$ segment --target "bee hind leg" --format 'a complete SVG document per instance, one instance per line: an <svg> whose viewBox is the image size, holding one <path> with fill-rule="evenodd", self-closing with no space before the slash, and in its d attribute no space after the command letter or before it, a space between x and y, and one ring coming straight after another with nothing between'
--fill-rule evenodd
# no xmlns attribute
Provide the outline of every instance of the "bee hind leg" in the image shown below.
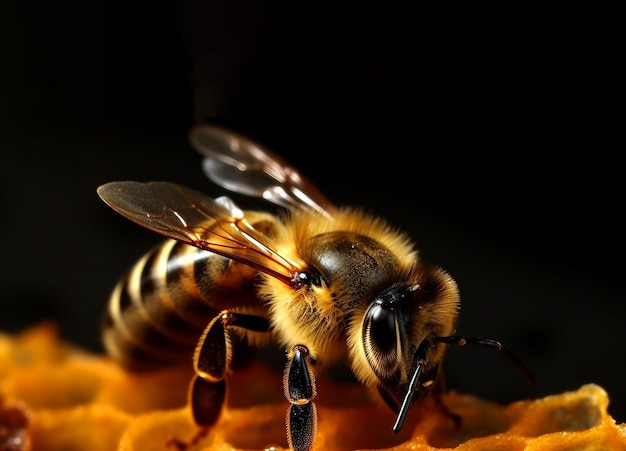
<svg viewBox="0 0 626 451"><path fill-rule="evenodd" d="M305 346L296 344L291 351L285 372L284 381L285 394L291 405L287 413L287 434L290 448L296 451L307 451L311 449L316 432L317 420L316 408L312 400L316 394L314 375L308 366L316 363Z"/></svg>
<svg viewBox="0 0 626 451"><path fill-rule="evenodd" d="M262 332L269 332L270 328L269 321L265 318L259 316L237 313L225 309L211 321L202 334L195 351L193 361L196 374L191 382L189 390L189 401L194 422L199 428L198 432L187 444L176 440L170 442L179 450L183 450L195 444L207 434L209 429L218 419L223 407L226 395L225 375L232 363L232 349L229 331L232 327L239 328L245 331Z"/></svg>

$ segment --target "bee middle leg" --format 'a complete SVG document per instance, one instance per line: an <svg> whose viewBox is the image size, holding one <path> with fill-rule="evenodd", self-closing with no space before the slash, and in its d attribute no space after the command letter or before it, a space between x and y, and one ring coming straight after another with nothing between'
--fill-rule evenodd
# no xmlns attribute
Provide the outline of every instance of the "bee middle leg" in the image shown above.
<svg viewBox="0 0 626 451"><path fill-rule="evenodd" d="M308 366L315 364L315 359L310 355L307 347L303 345L295 345L289 355L289 360L285 371L284 380L285 395L291 404L287 413L287 433L290 449L297 451L307 451L311 449L316 432L317 422L316 408L312 400L316 395L314 375Z"/></svg>
<svg viewBox="0 0 626 451"><path fill-rule="evenodd" d="M193 420L200 430L189 445L201 439L218 419L225 401L226 391L225 375L232 362L232 348L229 329L235 327L246 331L259 332L268 332L270 328L269 320L259 316L237 313L225 309L211 321L202 334L195 351L193 361L196 374L190 384L189 397Z"/></svg>

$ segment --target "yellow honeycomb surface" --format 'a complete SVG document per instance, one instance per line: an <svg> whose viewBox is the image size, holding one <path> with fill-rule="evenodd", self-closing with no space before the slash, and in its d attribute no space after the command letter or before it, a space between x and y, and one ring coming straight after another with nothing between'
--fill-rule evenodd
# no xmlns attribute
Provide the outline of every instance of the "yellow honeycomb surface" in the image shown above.
<svg viewBox="0 0 626 451"><path fill-rule="evenodd" d="M187 386L192 374L188 368L139 375L126 372L105 357L84 352L61 341L54 325L45 323L15 335L0 335L0 450L5 451L116 451L177 451L183 442L190 451L279 450L286 447L284 420L287 404L282 396L281 375L259 365L254 365L229 379L228 402L217 424L204 435L199 436L186 406ZM541 399L520 401L504 406L472 396L450 392L442 398L449 410L461 415L463 419L459 427L437 407L428 403L420 409L412 409L404 428L398 436L390 432L394 417L387 409L364 402L361 389L319 379L317 401L319 424L316 439L316 450L414 450L497 451L626 450L626 424L617 424L607 412L609 397L601 387L591 384L582 386L579 390L555 395Z"/></svg>

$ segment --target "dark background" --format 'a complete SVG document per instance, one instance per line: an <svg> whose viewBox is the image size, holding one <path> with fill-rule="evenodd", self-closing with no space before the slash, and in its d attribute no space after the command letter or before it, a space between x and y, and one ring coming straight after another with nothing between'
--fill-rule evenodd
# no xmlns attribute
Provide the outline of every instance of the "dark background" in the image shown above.
<svg viewBox="0 0 626 451"><path fill-rule="evenodd" d="M375 4L326 2L39 2L3 7L1 48L0 187L2 252L0 330L14 332L49 317L58 321L67 340L100 352L99 323L110 290L124 270L160 239L115 215L95 195L96 186L111 180L172 180L216 196L221 192L202 175L199 157L185 143L188 127L205 118L231 127L262 142L291 161L337 203L362 205L413 235L424 259L442 265L458 280L463 298L461 333L500 339L536 372L540 383L531 388L495 354L481 349L450 349L446 366L450 387L504 402L572 390L592 381L604 387L611 397L610 411L619 422L626 421L626 361L623 336L626 307L623 284L623 141L617 118L623 108L623 74L618 72L624 49L617 46L616 12L588 6L497 2L388 2Z"/></svg>

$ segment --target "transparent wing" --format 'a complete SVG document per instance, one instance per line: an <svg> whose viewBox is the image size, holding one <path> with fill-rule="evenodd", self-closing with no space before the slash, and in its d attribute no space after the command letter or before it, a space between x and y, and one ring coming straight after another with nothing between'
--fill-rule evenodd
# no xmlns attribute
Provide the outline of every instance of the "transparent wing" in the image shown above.
<svg viewBox="0 0 626 451"><path fill-rule="evenodd" d="M170 182L152 182L144 183L129 181L107 183L99 187L97 192L106 204L125 217L159 234L224 256L251 266L291 285L298 270L296 265L282 257L273 248L270 238L255 229L246 220L243 212L227 196L213 199L194 190Z"/></svg>
<svg viewBox="0 0 626 451"><path fill-rule="evenodd" d="M291 209L301 209L312 210L329 217L333 206L319 190L293 167L279 156L250 140L227 129L213 125L201 124L191 129L189 136L190 143L194 149L204 156L203 167L205 174L215 183L234 192L263 198L277 205Z"/></svg>

